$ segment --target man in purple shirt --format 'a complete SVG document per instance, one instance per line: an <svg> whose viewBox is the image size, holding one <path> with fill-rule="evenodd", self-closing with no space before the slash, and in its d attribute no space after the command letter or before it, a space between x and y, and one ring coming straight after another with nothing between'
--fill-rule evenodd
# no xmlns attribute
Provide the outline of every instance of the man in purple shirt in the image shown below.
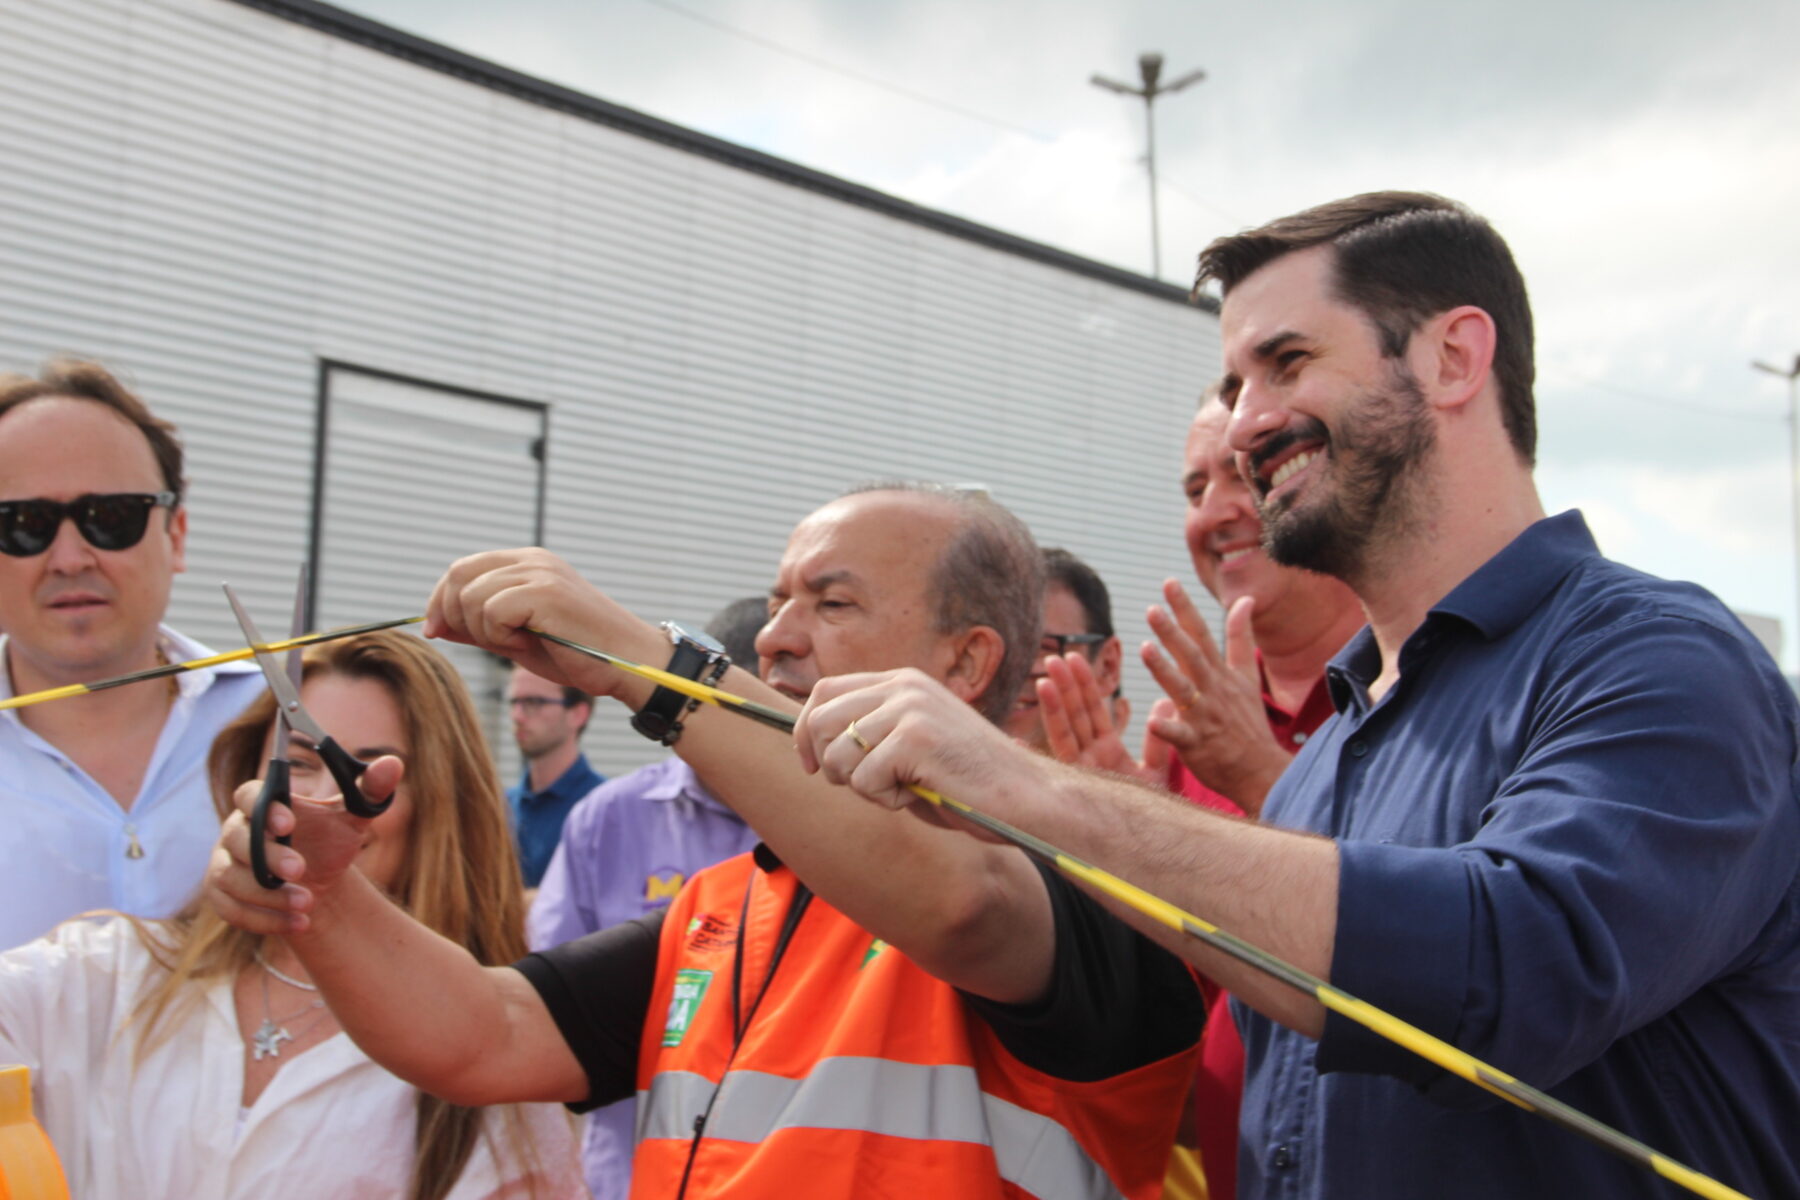
<svg viewBox="0 0 1800 1200"><path fill-rule="evenodd" d="M674 756L608 781L591 791L572 809L528 917L528 941L538 951L635 918L667 905L694 871L753 849L758 839L741 818L707 790L684 760ZM623 1200L629 1189L636 1103L625 1099L592 1112L582 1136L585 1173L595 1200ZM768 614L768 599L758 595L729 603L705 628L736 664L757 662L754 641Z"/></svg>

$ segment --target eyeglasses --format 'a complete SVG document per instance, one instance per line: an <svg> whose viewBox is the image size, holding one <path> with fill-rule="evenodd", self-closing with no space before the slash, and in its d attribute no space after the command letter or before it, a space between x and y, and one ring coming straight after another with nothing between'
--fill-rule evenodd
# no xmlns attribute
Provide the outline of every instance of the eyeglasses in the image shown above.
<svg viewBox="0 0 1800 1200"><path fill-rule="evenodd" d="M67 502L40 498L0 501L0 553L15 557L30 557L44 552L52 544L65 517L73 520L79 532L94 548L110 551L125 550L140 543L144 535L151 510L158 507L174 508L179 498L174 490L151 493L86 494Z"/></svg>
<svg viewBox="0 0 1800 1200"><path fill-rule="evenodd" d="M1043 633L1038 651L1040 656L1054 655L1059 657L1067 653L1069 646L1089 646L1104 643L1107 639L1107 635L1091 633L1059 634Z"/></svg>
<svg viewBox="0 0 1800 1200"><path fill-rule="evenodd" d="M569 707L571 702L559 697L521 696L507 698L507 704L514 709L523 709L530 713L536 713L548 706Z"/></svg>

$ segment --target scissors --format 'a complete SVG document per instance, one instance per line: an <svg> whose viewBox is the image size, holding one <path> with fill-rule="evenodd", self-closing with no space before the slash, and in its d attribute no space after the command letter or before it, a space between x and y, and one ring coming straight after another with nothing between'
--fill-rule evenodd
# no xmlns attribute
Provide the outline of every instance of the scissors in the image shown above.
<svg viewBox="0 0 1800 1200"><path fill-rule="evenodd" d="M392 799L372 803L357 784L368 765L348 753L317 723L300 702L299 687L302 677L302 648L296 647L287 652L285 666L278 666L274 655L263 649L265 641L228 583L223 590L276 702L275 740L263 787L252 810L250 822L251 865L258 884L269 889L280 889L284 881L269 869L264 849L269 808L275 801L291 807L289 727L308 738L340 789L346 810L357 817L375 817L386 810ZM294 637L306 631L306 575L303 568L296 591L292 631ZM285 846L290 840L284 836L276 840Z"/></svg>

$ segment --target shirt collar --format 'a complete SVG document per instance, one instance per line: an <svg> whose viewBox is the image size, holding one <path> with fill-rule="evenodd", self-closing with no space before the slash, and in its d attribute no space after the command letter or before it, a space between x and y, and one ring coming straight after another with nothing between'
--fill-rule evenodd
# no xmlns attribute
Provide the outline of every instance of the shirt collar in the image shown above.
<svg viewBox="0 0 1800 1200"><path fill-rule="evenodd" d="M260 674L260 669L252 657L194 671L183 672L174 676L181 696L188 697L198 696L211 686L215 678L245 674ZM183 662L213 656L216 652L199 642L167 626L159 626L159 648L168 662Z"/></svg>
<svg viewBox="0 0 1800 1200"><path fill-rule="evenodd" d="M1466 623L1490 641L1504 636L1519 626L1582 560L1598 555L1598 547L1578 509L1536 521L1499 552L1475 570L1428 612L1425 622L1408 639L1408 646L1428 628L1451 618ZM1371 627L1364 626L1328 664L1327 677L1334 705L1341 713L1381 671L1381 655Z"/></svg>
<svg viewBox="0 0 1800 1200"><path fill-rule="evenodd" d="M244 659L197 670L177 673L173 676L180 696L191 698L204 693L217 677L259 672L253 659ZM213 656L215 651L166 625L158 625L158 648L169 662L184 662ZM0 633L0 699L11 699L15 694L7 663L6 650L10 638Z"/></svg>
<svg viewBox="0 0 1800 1200"><path fill-rule="evenodd" d="M527 800L536 800L543 797L553 796L581 798L597 784L599 779L583 753L579 753L573 763L554 781L541 791L533 791L530 782L530 767L527 763L522 769L520 789L520 795Z"/></svg>
<svg viewBox="0 0 1800 1200"><path fill-rule="evenodd" d="M1365 624L1326 665L1326 681L1334 708L1340 713L1348 712L1354 703L1359 703L1368 684L1375 679L1381 667L1380 652L1371 627Z"/></svg>
<svg viewBox="0 0 1800 1200"><path fill-rule="evenodd" d="M1581 561L1598 555L1598 548L1578 509L1537 521L1468 577L1432 609L1430 613L1460 618L1492 641L1511 632L1522 623Z"/></svg>
<svg viewBox="0 0 1800 1200"><path fill-rule="evenodd" d="M677 757L665 761L650 783L640 793L644 799L659 802L670 802L685 797L703 806L727 813L732 811L706 788L689 764Z"/></svg>

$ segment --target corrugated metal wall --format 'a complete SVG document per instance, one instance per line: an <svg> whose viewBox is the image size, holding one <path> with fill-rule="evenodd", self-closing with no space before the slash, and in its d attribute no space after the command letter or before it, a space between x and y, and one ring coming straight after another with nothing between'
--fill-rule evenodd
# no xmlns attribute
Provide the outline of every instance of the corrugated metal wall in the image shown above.
<svg viewBox="0 0 1800 1200"><path fill-rule="evenodd" d="M1128 642L1145 635L1140 613L1165 575L1190 576L1179 534L1180 441L1201 383L1217 371L1216 318L1160 296L970 240L478 85L225 0L0 0L0 366L29 369L52 352L89 353L123 370L186 434L193 484L189 574L177 584L173 621L206 641L236 644L215 584L229 577L270 624L285 615L292 570L309 549L321 361L328 360L548 406L546 543L640 613L702 621L727 600L765 589L791 523L845 486L871 477L912 476L986 484L1050 542L1088 557L1110 582ZM655 749L604 715L589 728L590 752L608 773L648 760ZM420 610L419 588L359 584L355 594L374 611L321 616L366 620ZM407 486L400 472L364 480L370 529L379 529L382 488ZM449 507L434 538L478 529ZM1139 668L1128 683L1141 714L1153 687Z"/></svg>

